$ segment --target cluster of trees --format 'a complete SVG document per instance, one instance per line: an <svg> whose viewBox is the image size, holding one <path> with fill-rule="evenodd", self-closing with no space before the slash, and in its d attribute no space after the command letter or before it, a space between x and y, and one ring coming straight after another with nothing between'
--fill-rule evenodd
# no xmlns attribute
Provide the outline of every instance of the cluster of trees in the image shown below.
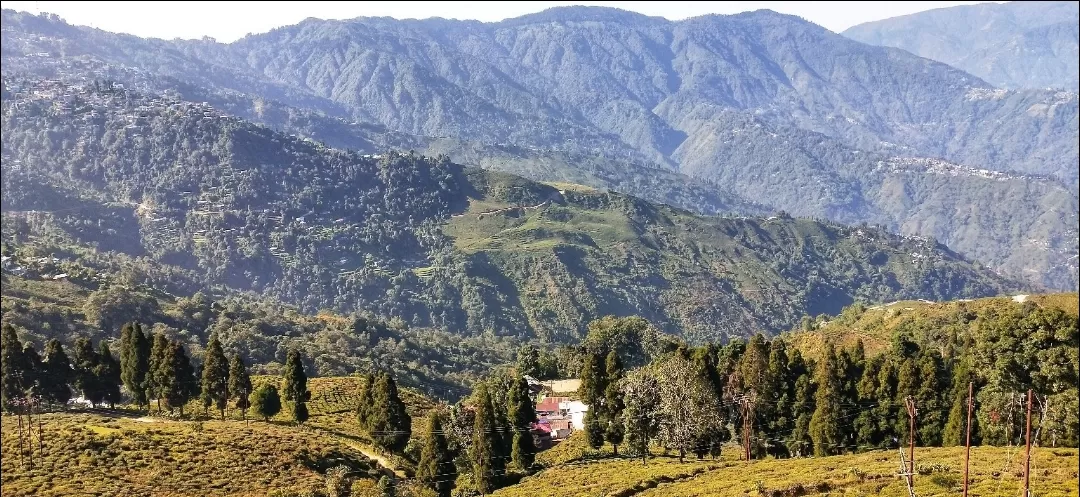
<svg viewBox="0 0 1080 497"><path fill-rule="evenodd" d="M467 432L466 452L475 490L485 494L497 488L511 467L521 471L530 471L534 464L537 447L532 431L537 418L534 399L526 379L520 374L494 375L488 382L480 384L467 402L467 409L471 409L472 425L471 432Z"/></svg>
<svg viewBox="0 0 1080 497"><path fill-rule="evenodd" d="M302 356L296 348L289 351L283 374L281 391L273 384L264 384L254 391L248 368L238 353L227 359L217 335L211 335L198 368L191 362L181 341L170 340L162 333L146 334L137 321L123 325L119 339L120 359L115 359L107 343L103 340L96 351L86 337L76 338L73 359L69 360L59 340L50 340L45 347L45 357L41 358L31 345L21 343L13 326L5 323L2 334L2 380L3 408L9 411L26 404L27 400L57 406L66 406L74 389L93 407L104 402L112 407L121 400L121 385L126 390L129 400L137 406L148 408L156 400L158 412L179 410L181 417L186 403L198 397L205 411L212 407L219 410L223 420L230 404L241 412L245 420L248 408L254 408L257 415L268 419L281 411L283 399L290 406L292 418L298 423L306 422L309 415L306 404L310 397Z"/></svg>
<svg viewBox="0 0 1080 497"><path fill-rule="evenodd" d="M769 340L759 334L748 341L735 340L724 346L680 347L625 375L613 349L602 362L600 353L587 356L582 372L581 398L589 405L585 428L590 444L598 448L605 440L617 446L626 436L632 451L645 457L650 439L682 455L718 455L721 444L737 436L750 456L792 457L836 454L892 447L909 436L909 421L904 404L911 398L917 408L915 441L924 446L963 444L968 384L973 383L976 390L972 443L999 445L1019 443L1022 430L1022 392L1032 388L1037 399L1035 424L1048 444L1076 446L1080 437L1077 404L1077 319L1059 310L1032 307L985 318L973 332L949 347L917 340L907 331L896 332L887 350L879 354L867 354L861 341L839 351L827 344L808 359L784 337Z"/></svg>
<svg viewBox="0 0 1080 497"><path fill-rule="evenodd" d="M43 358L30 343L23 344L19 339L16 330L9 324L4 324L0 333L0 344L2 360L0 367L0 401L4 411L20 411L32 405L66 405L71 398L73 389L92 405L106 403L111 406L120 401L121 365L112 354L106 342L101 342L96 351L89 339L82 337L75 341L73 358L69 358L59 340L51 340L46 344Z"/></svg>
<svg viewBox="0 0 1080 497"><path fill-rule="evenodd" d="M597 450L606 442L613 444L615 454L618 454L618 447L623 441L625 432L624 415L624 396L619 387L624 375L623 366L618 354L613 349L604 357L597 353L588 354L580 376L581 384L578 395L589 407L584 419L586 435L590 446Z"/></svg>
<svg viewBox="0 0 1080 497"><path fill-rule="evenodd" d="M403 451L411 436L411 426L412 420L399 396L395 380L388 372L383 371L366 376L360 394L357 410L357 418L360 425L376 443L394 452Z"/></svg>

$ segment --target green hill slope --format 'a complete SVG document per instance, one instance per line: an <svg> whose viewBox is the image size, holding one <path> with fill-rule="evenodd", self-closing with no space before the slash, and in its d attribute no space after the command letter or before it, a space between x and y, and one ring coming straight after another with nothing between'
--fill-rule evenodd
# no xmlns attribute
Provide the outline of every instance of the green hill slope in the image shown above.
<svg viewBox="0 0 1080 497"><path fill-rule="evenodd" d="M979 336L979 329L991 321L1005 318L1014 313L1024 313L1029 308L1042 308L1061 311L1075 318L1080 307L1077 293L1061 293L978 299L947 302L911 301L898 301L870 307L851 306L834 318L820 317L816 320L806 319L801 329L788 334L788 340L807 357L816 357L826 341L840 348L851 348L860 339L869 354L887 350L896 334L906 334L919 343L924 343L938 349L954 345L958 337Z"/></svg>
<svg viewBox="0 0 1080 497"><path fill-rule="evenodd" d="M513 176L458 166L446 160L396 154L370 157L287 136L219 113L209 106L143 96L106 85L73 87L55 83L19 84L4 101L3 169L5 241L11 246L34 245L34 251L109 271L122 270L116 256L132 262L132 281L186 294L209 287L258 292L313 312L326 307L345 312L361 309L415 326L432 326L467 334L517 335L559 340L580 337L588 320L608 314L645 316L666 331L696 341L788 329L805 313L835 312L855 300L872 302L911 298L946 299L993 295L1015 284L967 261L931 240L901 237L870 226L850 227L782 216L767 219L702 217L621 194L560 189Z"/></svg>
<svg viewBox="0 0 1080 497"><path fill-rule="evenodd" d="M665 497L829 495L875 495L901 497L909 495L903 479L896 476L900 456L894 451L875 451L855 455L794 459L774 459L746 462L727 457L720 461L689 461L680 464L676 458L657 458L642 466L641 461L611 460L572 463L550 468L515 485L498 490L493 495L501 497L559 497L632 496ZM994 447L977 447L972 450L970 473L972 494L985 497L1014 496L1020 492L1024 456L1014 448ZM914 491L921 496L957 495L962 477L963 447L916 449L917 473ZM1077 494L1076 464L1077 449L1038 448L1034 450L1033 465L1039 471L1032 478L1032 490L1038 495L1065 497Z"/></svg>

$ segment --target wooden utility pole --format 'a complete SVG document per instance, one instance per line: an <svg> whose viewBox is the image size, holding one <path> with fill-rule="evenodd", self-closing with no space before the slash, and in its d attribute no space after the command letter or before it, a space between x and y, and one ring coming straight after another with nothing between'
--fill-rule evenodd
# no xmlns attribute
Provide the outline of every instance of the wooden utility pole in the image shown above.
<svg viewBox="0 0 1080 497"><path fill-rule="evenodd" d="M912 481L908 472L907 465L904 455L903 449L901 444L898 448L900 459L900 470L899 474L902 476L906 476L908 477L905 481L907 485L908 493L908 497L916 497L914 490Z"/></svg>
<svg viewBox="0 0 1080 497"><path fill-rule="evenodd" d="M1030 497L1030 492L1029 488L1030 482L1031 450L1031 420L1032 398L1033 391L1030 388L1027 393L1027 404L1026 427L1025 437L1026 441L1026 450L1023 492L1023 497Z"/></svg>
<svg viewBox="0 0 1080 497"><path fill-rule="evenodd" d="M905 402L909 418L909 443L908 474L909 486L913 486L914 464L915 430L917 411L915 399L911 396L906 396Z"/></svg>
<svg viewBox="0 0 1080 497"><path fill-rule="evenodd" d="M971 428L971 422L973 403L973 382L969 382L969 388L967 404L967 417L966 432L965 455L963 480L963 497L968 497L969 462L970 458Z"/></svg>

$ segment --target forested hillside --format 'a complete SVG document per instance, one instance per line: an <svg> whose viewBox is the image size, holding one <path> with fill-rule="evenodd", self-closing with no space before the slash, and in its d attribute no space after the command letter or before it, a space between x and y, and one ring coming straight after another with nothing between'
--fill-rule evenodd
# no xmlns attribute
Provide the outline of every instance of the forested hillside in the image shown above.
<svg viewBox="0 0 1080 497"><path fill-rule="evenodd" d="M288 136L223 114L208 105L144 96L97 80L77 88L53 82L13 83L4 92L3 178L4 240L9 248L103 269L127 264L135 282L186 295L208 287L256 291L307 310L368 311L415 326L432 326L467 334L489 334L569 340L581 335L588 320L608 314L645 316L666 331L696 341L788 329L805 313L833 312L856 300L872 302L909 298L945 299L996 294L1016 285L961 258L932 240L899 237L869 226L851 228L785 216L769 218L704 218L628 196L548 185L411 154L363 155Z"/></svg>
<svg viewBox="0 0 1080 497"><path fill-rule="evenodd" d="M492 24L443 20L399 21L387 19L311 20L225 45L212 42L147 40L68 25L57 19L4 11L4 73L69 78L100 77L177 92L187 100L210 102L227 112L335 146L377 153L389 148L447 153L456 162L520 174L535 180L582 183L706 213L779 211L851 224L877 224L906 235L930 237L998 271L1048 288L1077 289L1077 97L1075 92L998 90L968 74L897 50L863 45L795 18L766 11L672 22L611 9L563 8Z"/></svg>

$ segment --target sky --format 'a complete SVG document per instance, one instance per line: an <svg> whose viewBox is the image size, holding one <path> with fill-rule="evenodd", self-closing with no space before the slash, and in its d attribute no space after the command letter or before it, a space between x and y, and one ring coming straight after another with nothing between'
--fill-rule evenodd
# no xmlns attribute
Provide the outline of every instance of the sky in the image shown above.
<svg viewBox="0 0 1080 497"><path fill-rule="evenodd" d="M36 13L43 12L57 14L71 24L91 26L108 31L132 34L142 37L195 39L209 36L220 42L230 42L247 35L266 32L277 27L294 24L310 17L325 19L348 19L364 16L387 16L401 19L437 17L493 22L564 5L592 5L613 7L676 20L707 14L731 14L765 8L798 16L836 32L861 23L943 7L981 2L919 1L858 2L840 1L746 1L738 2L716 1L667 1L551 2L529 1L512 2L440 1L398 2L376 1L341 2L321 1L232 2L164 2L2 1L2 8Z"/></svg>

